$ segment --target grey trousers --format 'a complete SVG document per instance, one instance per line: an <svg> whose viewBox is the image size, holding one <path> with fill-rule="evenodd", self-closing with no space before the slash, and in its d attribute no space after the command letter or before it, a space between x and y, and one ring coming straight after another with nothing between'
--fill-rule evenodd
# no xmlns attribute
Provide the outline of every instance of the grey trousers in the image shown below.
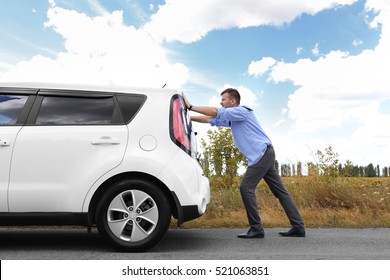
<svg viewBox="0 0 390 280"><path fill-rule="evenodd" d="M269 145L263 157L256 164L249 166L244 176L240 186L240 190L244 205L246 209L248 220L251 228L262 230L263 228L257 205L255 190L260 180L264 178L265 181L276 198L278 198L292 226L300 228L304 227L303 221L291 196L284 186L280 176L274 166L275 158L275 153L272 145Z"/></svg>

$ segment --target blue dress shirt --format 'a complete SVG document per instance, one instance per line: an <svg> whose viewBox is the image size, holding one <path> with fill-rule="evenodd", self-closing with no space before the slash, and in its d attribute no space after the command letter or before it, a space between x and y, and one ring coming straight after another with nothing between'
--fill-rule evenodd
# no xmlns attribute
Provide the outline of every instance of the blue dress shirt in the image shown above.
<svg viewBox="0 0 390 280"><path fill-rule="evenodd" d="M213 126L231 127L233 139L237 147L248 160L248 165L250 166L256 163L261 159L271 142L260 125L254 114L253 110L244 106L236 106L238 107L220 108L218 110L217 116L211 119L210 124Z"/></svg>

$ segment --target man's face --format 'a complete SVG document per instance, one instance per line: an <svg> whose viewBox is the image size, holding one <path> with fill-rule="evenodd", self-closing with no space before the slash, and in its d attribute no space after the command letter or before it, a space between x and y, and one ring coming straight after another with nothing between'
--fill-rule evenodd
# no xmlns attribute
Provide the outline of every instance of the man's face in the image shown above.
<svg viewBox="0 0 390 280"><path fill-rule="evenodd" d="M236 105L236 101L235 99L230 97L229 93L224 93L221 98L221 102L220 103L222 107L226 108L235 107Z"/></svg>

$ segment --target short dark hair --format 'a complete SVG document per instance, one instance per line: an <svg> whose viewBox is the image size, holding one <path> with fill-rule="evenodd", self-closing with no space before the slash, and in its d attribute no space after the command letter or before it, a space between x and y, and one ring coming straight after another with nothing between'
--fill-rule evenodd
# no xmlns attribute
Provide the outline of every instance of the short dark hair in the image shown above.
<svg viewBox="0 0 390 280"><path fill-rule="evenodd" d="M228 93L232 99L233 97L237 102L238 106L240 104L240 100L241 98L239 93L238 90L237 90L233 88L228 88L223 91L222 90L221 96L226 93Z"/></svg>

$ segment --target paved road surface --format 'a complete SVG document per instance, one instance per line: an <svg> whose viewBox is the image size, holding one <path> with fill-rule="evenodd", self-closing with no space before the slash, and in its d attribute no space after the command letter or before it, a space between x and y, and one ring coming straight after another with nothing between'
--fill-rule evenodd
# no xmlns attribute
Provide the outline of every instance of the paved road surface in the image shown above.
<svg viewBox="0 0 390 280"><path fill-rule="evenodd" d="M127 260L170 260L174 259L189 260L194 259L198 260L211 259L221 260L248 259L279 260L313 260L322 259L331 260L338 259L357 260L361 259L378 260L390 260L390 228L372 229L307 229L307 238L288 238L280 237L278 233L281 229L276 228L266 229L266 235L265 239L249 240L236 239L236 235L244 231L243 229L170 229L165 237L157 246L145 253L122 253L114 252L102 239L95 229L89 235L85 229L55 228L36 228L0 227L0 260L37 259L74 260L82 259Z"/></svg>

